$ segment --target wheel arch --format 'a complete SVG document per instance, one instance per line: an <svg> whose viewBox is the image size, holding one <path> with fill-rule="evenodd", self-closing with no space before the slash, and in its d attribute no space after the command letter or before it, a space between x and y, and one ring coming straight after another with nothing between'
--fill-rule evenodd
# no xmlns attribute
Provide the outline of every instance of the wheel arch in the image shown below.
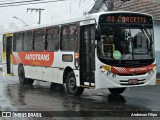
<svg viewBox="0 0 160 120"><path fill-rule="evenodd" d="M23 67L23 64L21 63L19 63L18 68L21 67Z"/></svg>

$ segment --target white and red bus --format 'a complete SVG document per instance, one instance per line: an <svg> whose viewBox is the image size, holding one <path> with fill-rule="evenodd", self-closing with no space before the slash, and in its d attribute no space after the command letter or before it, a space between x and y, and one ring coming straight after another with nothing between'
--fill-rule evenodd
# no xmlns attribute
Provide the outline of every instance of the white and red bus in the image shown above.
<svg viewBox="0 0 160 120"><path fill-rule="evenodd" d="M3 34L3 68L6 68L6 74L17 76L19 77L20 84L33 84L33 80L41 80L51 82L54 87L58 84L65 84L69 94L75 95L79 95L83 93L84 88L93 88L97 89L102 88L108 88L112 94L120 94L128 87L151 85L155 85L156 81L156 70L154 44L153 17L147 14L117 11L118 12L113 12L97 13L83 16L79 18L65 20L45 25L33 26L6 32Z"/></svg>

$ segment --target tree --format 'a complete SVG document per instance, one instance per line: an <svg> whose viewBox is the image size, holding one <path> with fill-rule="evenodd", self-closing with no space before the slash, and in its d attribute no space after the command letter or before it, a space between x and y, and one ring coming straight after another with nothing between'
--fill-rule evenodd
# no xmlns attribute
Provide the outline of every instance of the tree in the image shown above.
<svg viewBox="0 0 160 120"><path fill-rule="evenodd" d="M97 13L99 11L103 4L105 4L105 5L107 9L107 11L111 11L115 10L114 6L114 2L117 0L96 0L95 3L95 4L92 8L88 13L90 14L93 13ZM123 3L119 4L121 5L126 2L131 0L119 0Z"/></svg>
<svg viewBox="0 0 160 120"><path fill-rule="evenodd" d="M108 11L113 11L114 9L114 0L106 0L105 3L105 4L108 9Z"/></svg>

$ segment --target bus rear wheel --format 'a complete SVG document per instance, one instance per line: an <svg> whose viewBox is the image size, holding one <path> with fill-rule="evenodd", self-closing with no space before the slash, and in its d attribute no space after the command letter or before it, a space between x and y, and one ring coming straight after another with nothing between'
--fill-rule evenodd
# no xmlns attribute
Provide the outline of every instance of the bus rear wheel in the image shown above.
<svg viewBox="0 0 160 120"><path fill-rule="evenodd" d="M108 88L108 90L109 90L111 94L116 95L118 95L124 92L126 88Z"/></svg>
<svg viewBox="0 0 160 120"><path fill-rule="evenodd" d="M32 85L34 81L34 80L29 78L25 78L25 74L24 69L21 65L18 70L18 72L19 80L20 84L25 85Z"/></svg>
<svg viewBox="0 0 160 120"><path fill-rule="evenodd" d="M72 95L77 96L81 95L83 93L84 89L84 88L76 86L76 80L74 72L72 72L74 71L70 72L67 76L66 84L67 92Z"/></svg>

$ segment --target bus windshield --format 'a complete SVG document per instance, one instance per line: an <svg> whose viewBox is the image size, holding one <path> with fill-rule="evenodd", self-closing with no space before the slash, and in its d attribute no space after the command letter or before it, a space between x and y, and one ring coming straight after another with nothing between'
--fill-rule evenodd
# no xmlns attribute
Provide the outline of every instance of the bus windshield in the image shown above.
<svg viewBox="0 0 160 120"><path fill-rule="evenodd" d="M111 60L135 60L146 59L150 59L154 58L154 53L153 48L154 50L153 39L153 30L150 28L133 28L111 27L108 28L106 27L102 28L100 30L101 36L100 34L100 39L98 42L98 49L97 47L98 53L98 57L101 58Z"/></svg>

